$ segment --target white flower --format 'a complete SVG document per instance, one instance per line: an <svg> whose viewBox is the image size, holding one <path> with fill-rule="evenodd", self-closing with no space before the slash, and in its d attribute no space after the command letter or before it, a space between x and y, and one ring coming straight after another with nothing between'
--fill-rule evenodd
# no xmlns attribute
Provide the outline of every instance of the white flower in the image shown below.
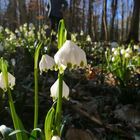
<svg viewBox="0 0 140 140"><path fill-rule="evenodd" d="M35 27L33 23L30 23L29 26L29 30L35 30Z"/></svg>
<svg viewBox="0 0 140 140"><path fill-rule="evenodd" d="M125 58L129 58L130 56L129 52L128 54L127 52L125 55Z"/></svg>
<svg viewBox="0 0 140 140"><path fill-rule="evenodd" d="M91 42L91 38L89 34L88 36L87 34L86 41Z"/></svg>
<svg viewBox="0 0 140 140"><path fill-rule="evenodd" d="M5 28L5 32L8 34L10 34L10 30L7 28Z"/></svg>
<svg viewBox="0 0 140 140"><path fill-rule="evenodd" d="M134 49L137 50L139 49L139 46L138 45L134 45Z"/></svg>
<svg viewBox="0 0 140 140"><path fill-rule="evenodd" d="M15 77L8 72L8 85L12 90L13 88L13 87L15 84ZM6 86L2 72L0 74L0 88L4 90L4 91L8 90L6 89L7 87Z"/></svg>
<svg viewBox="0 0 140 140"><path fill-rule="evenodd" d="M119 54L117 50L115 50L114 53L115 57L116 56Z"/></svg>
<svg viewBox="0 0 140 140"><path fill-rule="evenodd" d="M115 57L112 57L112 62L116 61L115 60Z"/></svg>
<svg viewBox="0 0 140 140"><path fill-rule="evenodd" d="M51 71L55 65L55 62L53 58L46 54L45 54L43 55L42 56L42 57L39 63L39 68L42 74L43 71L46 71L50 69Z"/></svg>
<svg viewBox="0 0 140 140"><path fill-rule="evenodd" d="M124 49L121 49L121 53L122 55L126 52L125 51Z"/></svg>
<svg viewBox="0 0 140 140"><path fill-rule="evenodd" d="M12 65L15 66L16 62L16 61L13 57L11 60Z"/></svg>
<svg viewBox="0 0 140 140"><path fill-rule="evenodd" d="M127 48L126 51L128 53L132 53L132 49L131 48Z"/></svg>
<svg viewBox="0 0 140 140"><path fill-rule="evenodd" d="M27 27L27 23L24 23L23 27Z"/></svg>
<svg viewBox="0 0 140 140"><path fill-rule="evenodd" d="M50 95L54 100L57 99L58 95L59 82L58 78L53 85L52 85L50 89L51 95ZM67 99L68 99L69 93L69 88L63 80L63 84L62 97L63 97Z"/></svg>
<svg viewBox="0 0 140 140"><path fill-rule="evenodd" d="M117 49L114 48L112 48L112 52L113 52Z"/></svg>
<svg viewBox="0 0 140 140"><path fill-rule="evenodd" d="M61 140L59 136L53 136L51 140Z"/></svg>
<svg viewBox="0 0 140 140"><path fill-rule="evenodd" d="M32 30L28 32L28 36L30 37L34 37L34 33L33 30Z"/></svg>
<svg viewBox="0 0 140 140"><path fill-rule="evenodd" d="M45 25L43 26L44 30L48 29L50 27L47 25Z"/></svg>
<svg viewBox="0 0 140 140"><path fill-rule="evenodd" d="M80 35L83 36L84 34L83 30L81 30Z"/></svg>
<svg viewBox="0 0 140 140"><path fill-rule="evenodd" d="M54 57L56 64L60 67L58 68L63 68L64 71L67 66L71 66L72 68L79 67L85 67L87 65L87 61L85 52L75 44L71 41L69 40L68 39L58 51L55 55Z"/></svg>
<svg viewBox="0 0 140 140"><path fill-rule="evenodd" d="M7 127L5 125L1 125L0 128L0 132L1 132L5 131Z"/></svg>

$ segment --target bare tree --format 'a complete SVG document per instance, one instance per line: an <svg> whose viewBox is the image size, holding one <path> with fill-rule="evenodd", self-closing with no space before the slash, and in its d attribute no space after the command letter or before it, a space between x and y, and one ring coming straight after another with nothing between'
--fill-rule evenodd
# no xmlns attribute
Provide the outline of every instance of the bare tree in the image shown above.
<svg viewBox="0 0 140 140"><path fill-rule="evenodd" d="M121 1L121 17L122 15L121 24L121 41L123 41L124 33L124 3L125 2Z"/></svg>
<svg viewBox="0 0 140 140"><path fill-rule="evenodd" d="M83 9L82 14L83 12L82 17L82 30L85 31L85 21L84 23L85 15L85 5L86 7L85 3L86 4L85 0L83 0Z"/></svg>
<svg viewBox="0 0 140 140"><path fill-rule="evenodd" d="M139 32L139 24L140 10L140 0L133 0L134 2L133 14L131 23L131 27L127 42L128 42L128 43L132 40L136 42L138 42Z"/></svg>
<svg viewBox="0 0 140 140"><path fill-rule="evenodd" d="M111 7L112 13L112 17L110 25L111 23L110 27L111 25L110 30L110 40L114 40L114 22L116 14L117 8L117 6L118 0L112 0Z"/></svg>
<svg viewBox="0 0 140 140"><path fill-rule="evenodd" d="M102 16L102 20L101 33L101 40L106 40L107 41L108 40L108 36L107 23L107 0L103 0L103 7Z"/></svg>
<svg viewBox="0 0 140 140"><path fill-rule="evenodd" d="M92 35L92 29L91 31L92 21L92 0L89 0L88 7L88 25L87 23L88 33L90 35Z"/></svg>

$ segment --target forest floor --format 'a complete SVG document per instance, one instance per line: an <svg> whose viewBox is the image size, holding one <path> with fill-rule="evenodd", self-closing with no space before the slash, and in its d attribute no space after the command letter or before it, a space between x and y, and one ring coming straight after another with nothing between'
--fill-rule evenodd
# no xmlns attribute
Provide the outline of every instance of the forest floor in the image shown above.
<svg viewBox="0 0 140 140"><path fill-rule="evenodd" d="M66 71L65 74L64 79L70 89L70 96L69 100L64 100L63 105L63 121L64 129L62 135L64 140L128 140L140 140L140 90L138 87L139 85L136 87L119 88L116 84L111 74L107 74L103 73L99 68L90 68L90 71L80 70L70 71ZM16 108L19 115L25 124L25 128L32 129L33 121L33 97L34 93L33 64L33 60L28 59L30 56L26 55L27 58L23 60L23 58L17 59L20 63L14 68L17 79L17 83L16 87L13 92ZM46 115L48 111L52 104L52 100L50 96L50 88L51 86L57 78L57 72L48 72L48 74L44 73L39 78L39 127L43 129L44 121ZM7 97L1 103L1 109L0 113L1 119L1 123L12 127L12 120L11 120L8 108ZM21 52L17 52L19 53L13 57L18 57ZM138 79L140 75L137 75Z"/></svg>

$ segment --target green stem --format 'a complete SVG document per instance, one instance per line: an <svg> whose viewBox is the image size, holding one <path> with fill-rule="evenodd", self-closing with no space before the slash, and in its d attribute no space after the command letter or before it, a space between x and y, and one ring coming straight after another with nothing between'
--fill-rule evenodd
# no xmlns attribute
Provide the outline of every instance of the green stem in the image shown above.
<svg viewBox="0 0 140 140"><path fill-rule="evenodd" d="M9 103L10 109L13 122L15 130L20 130L20 128L17 115L15 109L12 97L10 89L8 87L8 91ZM16 136L17 140L22 140L22 134L21 133L17 133Z"/></svg>
<svg viewBox="0 0 140 140"><path fill-rule="evenodd" d="M34 58L34 129L37 128L38 122L38 62L40 50L42 46L42 42L40 43L39 43L35 51ZM37 133L35 130L34 136L37 137Z"/></svg>
<svg viewBox="0 0 140 140"><path fill-rule="evenodd" d="M58 96L56 110L55 120L56 130L57 134L60 136L61 123L62 109L62 96L63 92L62 94L63 90L63 74L60 74L59 72L58 77L59 82L58 89Z"/></svg>
<svg viewBox="0 0 140 140"><path fill-rule="evenodd" d="M34 68L34 76L35 90L34 103L34 128L37 128L38 120L38 69L36 68Z"/></svg>

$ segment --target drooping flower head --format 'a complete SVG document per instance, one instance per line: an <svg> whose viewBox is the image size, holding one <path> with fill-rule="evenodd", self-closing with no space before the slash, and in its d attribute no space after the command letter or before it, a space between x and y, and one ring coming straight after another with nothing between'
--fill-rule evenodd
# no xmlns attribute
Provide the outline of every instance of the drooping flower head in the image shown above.
<svg viewBox="0 0 140 140"><path fill-rule="evenodd" d="M61 140L59 136L53 136L51 140Z"/></svg>
<svg viewBox="0 0 140 140"><path fill-rule="evenodd" d="M52 100L54 100L58 98L58 85L59 87L58 83L59 85L59 81L57 78L57 80L52 86L50 90L51 94L50 96L54 99ZM63 84L62 97L63 97L67 99L68 99L69 95L69 88L63 80Z"/></svg>
<svg viewBox="0 0 140 140"><path fill-rule="evenodd" d="M15 84L15 77L11 74L8 72L8 85L12 90ZM1 71L0 76L0 88L4 90L5 91L7 91L6 83L5 83L3 74Z"/></svg>
<svg viewBox="0 0 140 140"><path fill-rule="evenodd" d="M51 70L54 68L55 64L55 62L53 58L46 54L42 55L42 57L39 63L39 68L42 74L43 71L46 71L50 69Z"/></svg>
<svg viewBox="0 0 140 140"><path fill-rule="evenodd" d="M69 40L68 39L58 51L55 55L54 58L55 62L58 66L59 68L63 68L64 71L67 67L75 68L79 67L81 68L86 66L87 65L87 61L85 52L74 43L71 41Z"/></svg>

